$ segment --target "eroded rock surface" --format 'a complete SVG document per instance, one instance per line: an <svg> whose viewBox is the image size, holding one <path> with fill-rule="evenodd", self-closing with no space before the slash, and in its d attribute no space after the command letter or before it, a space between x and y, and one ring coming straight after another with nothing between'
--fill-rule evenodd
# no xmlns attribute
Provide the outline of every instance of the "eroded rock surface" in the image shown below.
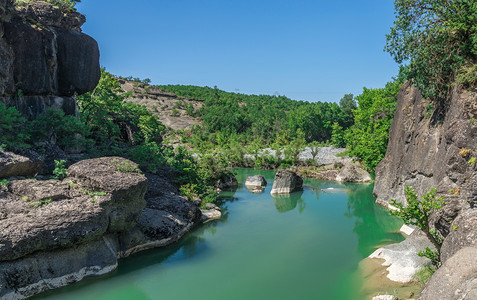
<svg viewBox="0 0 477 300"><path fill-rule="evenodd" d="M168 245L178 240L201 220L201 211L194 203L179 195L177 188L171 181L175 176L174 170L166 168L160 170L157 175L142 175L132 161L118 157L108 157L81 161L70 166L67 171L68 177L62 181L54 179L48 180L13 180L6 185L0 186L0 299L22 299L52 288L57 288L80 280L87 276L106 274L117 267L117 259L139 251ZM147 190L149 180L151 186Z"/></svg>
<svg viewBox="0 0 477 300"><path fill-rule="evenodd" d="M466 300L477 299L477 260L475 259L477 256L477 249L473 247L464 247L457 252L442 265L433 275L422 292L418 299L423 300L448 299L457 299Z"/></svg>
<svg viewBox="0 0 477 300"><path fill-rule="evenodd" d="M259 175L256 175L247 177L245 182L245 186L248 188L261 187L265 187L267 184L267 182L263 176Z"/></svg>
<svg viewBox="0 0 477 300"><path fill-rule="evenodd" d="M28 119L34 119L50 107L61 108L68 114L76 114L76 104L71 96L75 94L82 94L93 89L97 85L100 76L99 57L99 49L95 40L81 32L80 26L84 23L85 19L81 14L41 1L35 1L25 4L14 6L12 1L3 1L0 11L0 101L16 108Z"/></svg>
<svg viewBox="0 0 477 300"><path fill-rule="evenodd" d="M0 151L0 179L15 176L33 176L40 172L43 162L39 154L33 151L25 150L21 155L11 152L6 152Z"/></svg>
<svg viewBox="0 0 477 300"><path fill-rule="evenodd" d="M272 187L271 194L288 194L297 191L301 190L303 185L303 181L301 177L296 174L295 172L287 170L278 170L275 176L274 182Z"/></svg>
<svg viewBox="0 0 477 300"><path fill-rule="evenodd" d="M335 179L339 182L356 182L360 183L369 182L372 180L370 174L365 170L358 165L360 164L352 163L346 163L337 175Z"/></svg>
<svg viewBox="0 0 477 300"><path fill-rule="evenodd" d="M447 204L441 209L432 213L429 224L431 229L435 228L443 240L441 259L445 267L464 248L477 245L477 174L476 170L477 144L477 94L463 89L457 84L446 101L432 102L422 98L417 88L405 83L399 92L397 108L390 132L389 142L386 156L377 167L374 192L377 197L377 203L387 206L393 198L402 203L406 203L404 191L406 185L412 186L418 195L423 195L433 188L437 189L438 195L444 195ZM446 280L456 281L445 293L435 293L433 298L430 293L430 288L426 288L421 299L468 299L466 295L474 295L476 289L468 279L467 275L448 278L440 276L440 269L431 279L429 286L437 287L441 281L446 285ZM469 269L473 274L477 277L477 271ZM455 258L457 264L459 258Z"/></svg>

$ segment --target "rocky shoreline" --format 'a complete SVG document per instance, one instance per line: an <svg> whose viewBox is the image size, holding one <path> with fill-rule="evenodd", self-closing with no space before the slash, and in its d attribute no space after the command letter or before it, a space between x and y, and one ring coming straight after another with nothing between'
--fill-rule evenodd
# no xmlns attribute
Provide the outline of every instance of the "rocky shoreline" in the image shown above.
<svg viewBox="0 0 477 300"><path fill-rule="evenodd" d="M22 299L47 290L67 285L80 280L87 276L100 275L110 272L117 267L118 260L140 251L172 244L201 222L202 213L196 205L180 195L177 189L170 181L174 176L174 170L165 168L156 175L142 175L134 162L118 157L101 158L84 160L70 166L67 172L68 177L62 180L52 179L46 180L20 179L12 180L0 186L0 205L2 213L0 225L0 299Z"/></svg>

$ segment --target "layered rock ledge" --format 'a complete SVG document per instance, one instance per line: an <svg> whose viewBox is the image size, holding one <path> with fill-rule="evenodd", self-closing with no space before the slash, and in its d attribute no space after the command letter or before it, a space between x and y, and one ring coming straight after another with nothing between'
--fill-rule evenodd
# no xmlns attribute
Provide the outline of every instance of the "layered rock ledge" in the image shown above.
<svg viewBox="0 0 477 300"><path fill-rule="evenodd" d="M0 299L22 299L46 290L60 287L82 279L86 276L104 274L116 268L118 259L143 250L168 245L178 240L195 225L200 222L201 213L196 205L179 195L177 188L170 181L173 171L166 168L157 175L144 176L133 162L119 157L109 157L81 161L69 167L67 172L68 177L61 181L56 179L44 180L27 179L21 180L13 180L0 187Z"/></svg>

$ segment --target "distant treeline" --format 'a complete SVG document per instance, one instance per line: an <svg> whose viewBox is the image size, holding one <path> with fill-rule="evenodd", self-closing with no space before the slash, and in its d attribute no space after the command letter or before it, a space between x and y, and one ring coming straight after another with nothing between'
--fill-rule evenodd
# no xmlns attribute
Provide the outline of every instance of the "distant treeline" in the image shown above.
<svg viewBox="0 0 477 300"><path fill-rule="evenodd" d="M260 139L266 144L272 144L281 140L285 143L292 139L302 136L309 142L317 141L324 142L331 139L334 122L344 129L354 124L352 110L357 107L352 95L345 95L340 103L295 101L283 96L257 95L249 95L222 91L217 88L192 86L188 85L160 85L161 89L174 93L180 96L205 100L204 106L192 114L202 119L202 127L193 129L196 140L188 140L194 144L199 143L198 138L204 142L218 143L220 139L238 139L244 142Z"/></svg>

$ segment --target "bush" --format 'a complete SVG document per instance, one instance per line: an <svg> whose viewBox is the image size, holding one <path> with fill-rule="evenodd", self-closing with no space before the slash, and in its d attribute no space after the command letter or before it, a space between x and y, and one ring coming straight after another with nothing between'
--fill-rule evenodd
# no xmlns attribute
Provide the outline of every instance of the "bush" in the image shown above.
<svg viewBox="0 0 477 300"><path fill-rule="evenodd" d="M23 131L23 126L26 121L16 109L12 107L7 108L4 103L0 103L0 145L4 145L5 150L10 150L17 151L22 150L29 147L28 142L30 138L28 134Z"/></svg>
<svg viewBox="0 0 477 300"><path fill-rule="evenodd" d="M429 227L429 218L432 211L442 208L446 204L443 200L444 196L436 198L436 189L431 189L427 194L423 195L421 200L419 201L417 195L412 187L406 186L405 191L405 195L407 202L407 207L393 199L391 201L391 205L398 209L390 211L391 214L399 217L408 225L414 225L420 228L426 235L438 251L434 251L427 247L423 251L419 251L417 255L429 258L435 266L438 266L440 259L440 252L442 241L435 230Z"/></svg>

